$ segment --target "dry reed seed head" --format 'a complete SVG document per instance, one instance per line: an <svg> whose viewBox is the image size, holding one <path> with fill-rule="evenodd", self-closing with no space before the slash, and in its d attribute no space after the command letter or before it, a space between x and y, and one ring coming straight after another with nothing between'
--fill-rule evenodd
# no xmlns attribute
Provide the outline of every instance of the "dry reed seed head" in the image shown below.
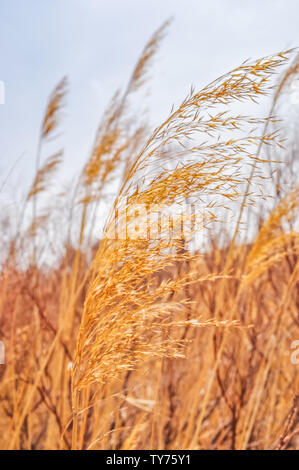
<svg viewBox="0 0 299 470"><path fill-rule="evenodd" d="M292 222L298 221L299 193L299 188L295 187L292 191L285 196L278 204L271 213L269 217L264 223L259 231L257 238L247 258L245 270L244 284L250 282L266 272L269 267L281 261L286 255L290 249L294 253L298 253L299 245L299 240L298 231L294 231L292 227Z"/></svg>
<svg viewBox="0 0 299 470"><path fill-rule="evenodd" d="M167 20L169 21L164 22L153 35L150 40L145 46L133 72L132 76L128 85L128 92L136 91L143 86L146 81L146 75L152 63L152 60L159 48L162 40L163 40L166 34L167 29L171 22L171 20Z"/></svg>
<svg viewBox="0 0 299 470"><path fill-rule="evenodd" d="M154 356L158 354L172 355L177 354L174 341L170 339L161 341L160 335L169 324L170 316L176 310L181 310L183 303L170 302L165 304L166 297L176 289L181 289L187 279L176 279L165 282L154 288L154 277L177 261L177 256L171 253L162 257L158 256L162 247L157 246L155 250L148 251L148 256L143 255L148 246L144 243L130 245L123 242L118 244L113 260L110 252L111 264L108 276L101 272L94 281L86 301L86 307L90 313L86 320L87 324L82 324L81 333L84 337L87 330L89 336L81 339L85 341L85 348L78 352L81 356L78 367L87 354L90 374L89 378L79 377L80 386L90 379L93 381L95 377L93 373L95 367L102 379L109 376L111 379L117 376L118 369L126 368L128 350L130 350L130 364L150 354ZM99 358L107 353L107 345L110 341L114 345L109 348L108 353L111 363L108 369L106 361L102 362Z"/></svg>
<svg viewBox="0 0 299 470"><path fill-rule="evenodd" d="M123 112L122 101L119 91L112 98L100 124L97 131L91 154L83 170L83 177L84 185L88 187L98 178L100 172L105 172L106 165L111 165L110 161L113 161L113 150L115 153L115 149L119 144L119 140L122 134L119 122L119 120Z"/></svg>
<svg viewBox="0 0 299 470"><path fill-rule="evenodd" d="M35 217L35 218L29 226L26 231L24 238L24 240L29 240L36 237L40 229L42 229L46 225L49 220L50 216L50 213L49 208L48 210L44 210L43 213L42 213Z"/></svg>
<svg viewBox="0 0 299 470"><path fill-rule="evenodd" d="M106 232L110 233L111 227L115 222L115 211L124 212L123 201L129 197L130 204L171 203L180 202L192 197L200 202L215 217L208 198L238 199L241 184L246 182L247 175L244 171L244 163L257 165L254 147L262 143L275 143L278 136L274 133L258 136L253 128L245 137L233 139L221 139L222 130L242 129L244 124L254 126L265 121L243 116L230 116L227 112L210 115L213 108L217 104L227 105L237 100L254 100L257 96L266 94L270 88L269 80L276 68L287 61L283 53L241 66L207 86L199 94L192 90L185 100L153 134L146 143L127 175L106 225ZM175 313L189 303L187 297L177 302L165 302L165 298L173 298L173 292L182 292L182 281L178 278L168 280L153 288L149 280L167 265L173 265L181 259L181 251L177 249L177 242L162 235L154 240L127 239L123 241L103 239L94 262L94 277L88 289L80 331L77 343L75 366L73 371L76 387L81 388L90 383L111 381L116 378L121 370L130 370L143 358L155 355L175 356L179 344L170 336L163 334L165 325L181 325L181 319ZM194 139L208 131L215 139L215 143L199 142ZM172 160L168 170L163 166L165 153ZM183 253L185 261L190 260L190 253L187 248ZM188 281L188 276L184 276L183 283ZM208 119L202 116L207 111ZM286 57L292 52L287 50Z"/></svg>
<svg viewBox="0 0 299 470"><path fill-rule="evenodd" d="M134 146L140 137L140 132L143 136L143 128L139 128L130 137L124 137L122 121L127 111L126 106L129 95L139 89L146 81L146 75L154 56L157 52L164 37L170 21L166 21L154 34L150 40L146 45L137 63L123 96L118 92L114 95L109 105L102 121L98 129L93 149L90 157L83 171L84 179L84 184L88 187L100 177L100 188L102 188L109 175L111 175L125 159L123 154L126 149Z"/></svg>
<svg viewBox="0 0 299 470"><path fill-rule="evenodd" d="M104 178L104 174L112 170L113 160L113 156L111 159L111 154L114 147L119 137L119 131L114 130L109 134L104 135L101 140L94 148L85 170L85 182L88 187L92 182L98 178L102 169L102 178ZM105 154L107 157L104 161L103 157ZM117 155L116 153L113 155Z"/></svg>
<svg viewBox="0 0 299 470"><path fill-rule="evenodd" d="M53 137L53 133L57 128L60 121L61 111L64 105L64 99L67 92L68 86L68 80L65 76L58 84L53 91L49 99L44 118L42 123L41 132L41 139L49 138Z"/></svg>
<svg viewBox="0 0 299 470"><path fill-rule="evenodd" d="M27 196L27 200L30 200L34 196L35 196L39 193L44 191L48 186L50 177L57 171L59 166L62 161L63 154L63 150L62 150L47 158L42 166L38 170L32 185L29 191Z"/></svg>
<svg viewBox="0 0 299 470"><path fill-rule="evenodd" d="M233 154L239 153L239 159L246 150L250 154L246 148L251 143L259 144L260 138L269 143L277 138L276 134L271 134L259 138L256 136L246 143L246 138L239 140L218 141L221 133L232 126L244 125L247 117L237 116L228 118L227 114L211 116L211 111L215 105L221 103L226 105L235 100L251 99L252 95L256 96L256 86L265 93L269 87L268 82L274 66L281 65L284 60L278 55L264 60L260 66L256 63L246 67L241 67L217 80L197 94L193 89L176 111L172 112L168 119L157 129L148 141L128 174L127 178L132 184L132 177L138 180L138 174L149 168L149 161L160 161L159 155L171 144L178 144L189 154L198 154L201 158L205 157L205 152L208 158L217 157L217 149L220 153L220 157L224 159L223 151L230 160ZM213 146L208 146L204 140L200 146L192 146L192 138L197 137L201 133L206 133L208 127L214 135L216 142ZM208 119L204 120L202 114L208 110ZM255 120L249 119L249 124L258 124ZM125 184L122 191L127 189Z"/></svg>
<svg viewBox="0 0 299 470"><path fill-rule="evenodd" d="M36 168L37 166L35 177L27 195L26 201L33 200L33 220L27 232L29 234L29 238L35 237L38 226L42 225L41 221L45 222L48 217L40 216L36 213L36 203L38 194L46 190L49 186L50 178L57 170L62 160L63 152L62 150L59 151L47 158L40 168L40 163L43 141L54 137L54 132L58 127L60 120L62 107L64 106L64 99L67 91L68 81L65 76L58 84L50 96L44 117L41 127L39 145L37 153Z"/></svg>
<svg viewBox="0 0 299 470"><path fill-rule="evenodd" d="M80 359L77 363L74 372L77 376L77 385L80 389L90 382L99 381L104 383L118 377L119 371L133 368L136 362L148 357L152 358L159 356L175 357L182 356L182 347L184 343L165 335L170 327L179 328L189 325L200 327L209 325L224 326L237 326L235 322L225 322L216 324L213 320L203 321L199 318L193 318L193 322L177 319L173 315L179 314L190 301L183 299L179 302L166 300L172 292L181 290L190 280L190 274L175 279L171 279L156 283L154 278L162 271L178 262L178 255L170 254L158 257L153 261L153 255L141 257L147 247L143 243L143 248L137 246L125 247L125 243L119 243L117 251L125 250L126 262L117 266L118 257L115 261L115 266L114 272L110 271L109 277L95 278L90 294L86 300L86 305L91 304L90 314L86 320L89 325L83 324L81 332L84 336L84 331L87 327L89 332L85 340L84 349L80 351ZM84 360L88 361L89 375L79 369ZM191 256L186 253L180 256L180 260L191 260ZM207 276L203 280L215 280L217 276Z"/></svg>

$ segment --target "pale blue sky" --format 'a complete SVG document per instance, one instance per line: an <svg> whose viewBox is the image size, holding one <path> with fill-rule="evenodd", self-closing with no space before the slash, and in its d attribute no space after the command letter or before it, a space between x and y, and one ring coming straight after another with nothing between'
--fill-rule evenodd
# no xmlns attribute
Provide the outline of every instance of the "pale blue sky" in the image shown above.
<svg viewBox="0 0 299 470"><path fill-rule="evenodd" d="M6 85L6 105L0 105L0 163L1 181L16 159L23 154L11 178L14 187L20 188L29 183L32 174L40 121L49 93L63 75L69 75L70 89L65 118L62 127L63 133L58 144L66 149L63 177L71 176L79 169L87 157L99 119L111 96L118 87L124 86L143 47L155 29L166 19L173 15L174 20L164 41L157 60L151 71L152 79L150 83L151 96L148 102L151 123L156 126L167 114L173 102L178 103L188 92L192 83L197 89L249 58L255 58L299 45L299 0L252 0L245 2L237 0L0 0L0 78Z"/></svg>

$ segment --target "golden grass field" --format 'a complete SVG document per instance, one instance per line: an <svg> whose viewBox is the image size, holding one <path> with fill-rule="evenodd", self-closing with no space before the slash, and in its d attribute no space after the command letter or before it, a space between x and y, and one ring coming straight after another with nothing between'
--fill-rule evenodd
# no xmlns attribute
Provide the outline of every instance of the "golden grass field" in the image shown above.
<svg viewBox="0 0 299 470"><path fill-rule="evenodd" d="M168 25L164 24L146 45L124 90L114 95L99 125L91 153L83 161L82 172L70 187L64 187L54 195L51 184L56 177L64 153L57 148L52 154L53 137L59 132L68 89L68 80L64 78L51 93L41 125L36 161L36 174L13 224L4 212L1 221L3 231L0 295L0 338L5 347L5 364L0 365L0 449L299 449L299 366L295 349L299 336L299 281L298 190L298 146L279 120L281 101L287 96L291 82L299 75L299 61L294 50L247 62L198 91L193 88L180 105L173 107L167 119L152 131L132 111L131 101L148 80L147 74ZM155 223L135 208L150 209L152 205L176 208L176 215L168 224ZM140 236L115 237L114 228L126 215L127 229L135 234L136 224L144 230ZM102 238L95 238L102 217L101 205L104 200L111 208ZM256 117L260 98L266 96L272 110L266 118ZM187 215L183 208L187 200L197 212ZM200 244L192 244L190 239L203 233ZM107 195L113 187L118 187L114 199ZM182 226L189 224L189 234L185 236ZM254 114L246 113L250 103ZM151 228L157 229L156 236L151 236Z"/></svg>

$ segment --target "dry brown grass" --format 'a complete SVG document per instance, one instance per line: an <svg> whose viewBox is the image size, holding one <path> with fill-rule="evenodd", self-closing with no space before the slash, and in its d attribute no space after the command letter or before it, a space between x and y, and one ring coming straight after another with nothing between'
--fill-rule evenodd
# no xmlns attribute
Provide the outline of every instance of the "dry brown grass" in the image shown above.
<svg viewBox="0 0 299 470"><path fill-rule="evenodd" d="M139 90L146 79L146 73L167 27L167 22L153 36L145 48L124 91L114 96L99 126L92 151L71 191L59 195L60 212L38 198L49 188L49 178L57 168L63 153L59 151L44 161L42 151L58 128L66 91L66 80L62 80L51 95L42 124L37 154L36 175L24 203L15 232L6 245L6 257L1 267L0 304L0 334L6 348L6 364L0 366L0 448L5 449L270 449L298 448L298 365L291 363L291 342L298 339L298 233L295 225L298 214L298 186L283 194L271 172L276 164L265 153L266 145L276 149L275 155L284 152L279 134L274 130L280 95L288 88L290 78L298 73L296 60L287 67L273 92L273 75L294 52L290 51L244 64L197 92L193 88L182 103L151 133L129 112L131 95ZM122 182L106 223L101 243L94 243L94 228L99 216L100 202L107 197L106 190L117 179ZM270 116L262 119L234 112L235 102L257 101L261 96L274 95ZM151 204L177 208L171 223L171 237L163 224L147 223L147 214L135 211L136 207L150 208ZM264 200L265 186L277 184L272 210L249 219L250 208ZM127 215L127 232L144 227L138 237L114 238L115 228ZM191 246L190 237L202 232L205 243L195 249ZM40 262L44 253L55 253L55 260L46 267ZM183 211L185 201L196 206L196 219ZM260 229L248 239L245 232L257 222ZM181 232L182 223L189 224L190 239ZM158 231L156 237L150 237L153 227Z"/></svg>

